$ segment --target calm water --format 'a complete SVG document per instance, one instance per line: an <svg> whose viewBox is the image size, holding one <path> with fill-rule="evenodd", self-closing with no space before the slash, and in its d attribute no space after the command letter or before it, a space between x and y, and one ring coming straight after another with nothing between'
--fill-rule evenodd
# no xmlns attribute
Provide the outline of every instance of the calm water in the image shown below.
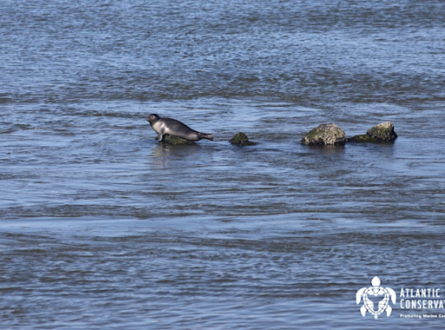
<svg viewBox="0 0 445 330"><path fill-rule="evenodd" d="M0 1L0 323L2 329L304 329L445 328L445 318L404 319L405 314L445 315L445 309L401 309L400 288L439 288L445 300L444 248L445 222L445 130L445 3L441 1L213 1L40 1ZM335 148L309 148L298 143L303 134L323 122L337 122L349 136L363 133L372 126L387 120L393 121L399 137L393 145L353 144ZM194 146L170 146L158 143L145 118L151 113L177 118L198 130L215 134L215 141L202 140ZM376 321L369 313L363 318L355 301L357 289L370 286L371 278L379 276L383 287L393 288L399 296L390 317L383 313ZM237 131L243 131L259 145L238 149L227 142Z"/></svg>

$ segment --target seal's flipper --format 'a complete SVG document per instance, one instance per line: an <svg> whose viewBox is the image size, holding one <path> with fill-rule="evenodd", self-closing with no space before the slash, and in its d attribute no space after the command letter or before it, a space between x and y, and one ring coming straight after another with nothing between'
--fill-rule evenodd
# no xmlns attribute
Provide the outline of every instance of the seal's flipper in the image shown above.
<svg viewBox="0 0 445 330"><path fill-rule="evenodd" d="M198 135L199 139L204 139L202 138L207 139L213 141L213 139L214 139L212 134L204 133L202 133L198 132Z"/></svg>

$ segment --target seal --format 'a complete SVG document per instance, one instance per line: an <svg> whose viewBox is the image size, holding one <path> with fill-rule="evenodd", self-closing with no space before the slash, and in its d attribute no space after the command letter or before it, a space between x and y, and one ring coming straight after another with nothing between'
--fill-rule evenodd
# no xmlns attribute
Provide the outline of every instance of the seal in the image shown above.
<svg viewBox="0 0 445 330"><path fill-rule="evenodd" d="M158 140L161 142L166 134L183 138L190 141L198 141L204 138L213 141L213 135L196 131L192 129L183 123L177 120L169 118L162 118L156 114L151 114L147 119L154 131L159 134Z"/></svg>

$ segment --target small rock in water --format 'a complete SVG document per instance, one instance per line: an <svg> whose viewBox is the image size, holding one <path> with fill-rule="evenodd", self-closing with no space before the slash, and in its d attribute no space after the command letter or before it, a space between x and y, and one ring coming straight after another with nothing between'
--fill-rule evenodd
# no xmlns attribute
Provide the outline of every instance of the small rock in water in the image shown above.
<svg viewBox="0 0 445 330"><path fill-rule="evenodd" d="M393 123L388 121L389 122L384 122L372 127L368 130L366 134L361 135L357 135L350 138L346 138L347 142L360 143L365 143L369 142L378 143L384 142L389 143L387 142L392 142L397 138L397 134L395 132Z"/></svg>
<svg viewBox="0 0 445 330"><path fill-rule="evenodd" d="M346 138L346 142L351 143L361 143L374 142L379 142L377 139L370 136L366 134L361 134L363 135L358 135L348 138Z"/></svg>
<svg viewBox="0 0 445 330"><path fill-rule="evenodd" d="M376 139L380 142L390 142L394 141L397 137L397 135L394 130L394 126L392 122L388 121L387 121L374 126L367 131L366 134L371 137Z"/></svg>
<svg viewBox="0 0 445 330"><path fill-rule="evenodd" d="M345 133L338 125L331 123L327 124L322 124L308 132L305 136L300 142L305 145L313 146L320 145L318 146L327 145L344 145L346 141L345 137Z"/></svg>
<svg viewBox="0 0 445 330"><path fill-rule="evenodd" d="M246 134L245 134L241 132L236 133L231 140L229 140L230 143L236 145L242 146L249 145L256 145L256 142L250 141Z"/></svg>
<svg viewBox="0 0 445 330"><path fill-rule="evenodd" d="M190 141L183 138L171 135L165 134L163 140L161 141L172 145L189 145L196 144L192 141ZM158 138L159 137L155 138L158 139Z"/></svg>

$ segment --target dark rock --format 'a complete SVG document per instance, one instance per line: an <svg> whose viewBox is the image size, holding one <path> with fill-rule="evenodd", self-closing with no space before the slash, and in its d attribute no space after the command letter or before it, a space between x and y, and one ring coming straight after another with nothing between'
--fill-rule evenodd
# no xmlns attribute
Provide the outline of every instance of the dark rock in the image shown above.
<svg viewBox="0 0 445 330"><path fill-rule="evenodd" d="M191 145L196 144L192 141L190 141L183 138L171 135L165 134L163 140L161 141L172 145ZM159 137L155 138L158 139L158 138Z"/></svg>
<svg viewBox="0 0 445 330"><path fill-rule="evenodd" d="M325 145L344 145L346 141L345 137L345 133L339 126L335 124L330 123L328 124L322 124L308 132L305 136L301 141L302 144L311 146L320 145L320 146Z"/></svg>
<svg viewBox="0 0 445 330"><path fill-rule="evenodd" d="M361 135L357 135L346 139L346 142L351 143L390 143L394 141L397 137L397 135L394 130L394 126L393 123L388 121L389 122L384 122L372 127L368 130L366 134Z"/></svg>
<svg viewBox="0 0 445 330"><path fill-rule="evenodd" d="M388 121L387 121L374 126L368 130L366 134L369 136L378 140L378 142L390 142L394 141L397 137L397 135L394 130L394 126L392 122Z"/></svg>
<svg viewBox="0 0 445 330"><path fill-rule="evenodd" d="M229 140L230 143L236 145L242 146L249 145L255 145L258 143L251 141L249 141L249 139L246 134L245 134L241 132L236 133L231 140Z"/></svg>
<svg viewBox="0 0 445 330"><path fill-rule="evenodd" d="M357 135L350 138L346 138L346 142L351 143L365 143L369 142L374 143L379 142L377 139L365 134L361 135Z"/></svg>

